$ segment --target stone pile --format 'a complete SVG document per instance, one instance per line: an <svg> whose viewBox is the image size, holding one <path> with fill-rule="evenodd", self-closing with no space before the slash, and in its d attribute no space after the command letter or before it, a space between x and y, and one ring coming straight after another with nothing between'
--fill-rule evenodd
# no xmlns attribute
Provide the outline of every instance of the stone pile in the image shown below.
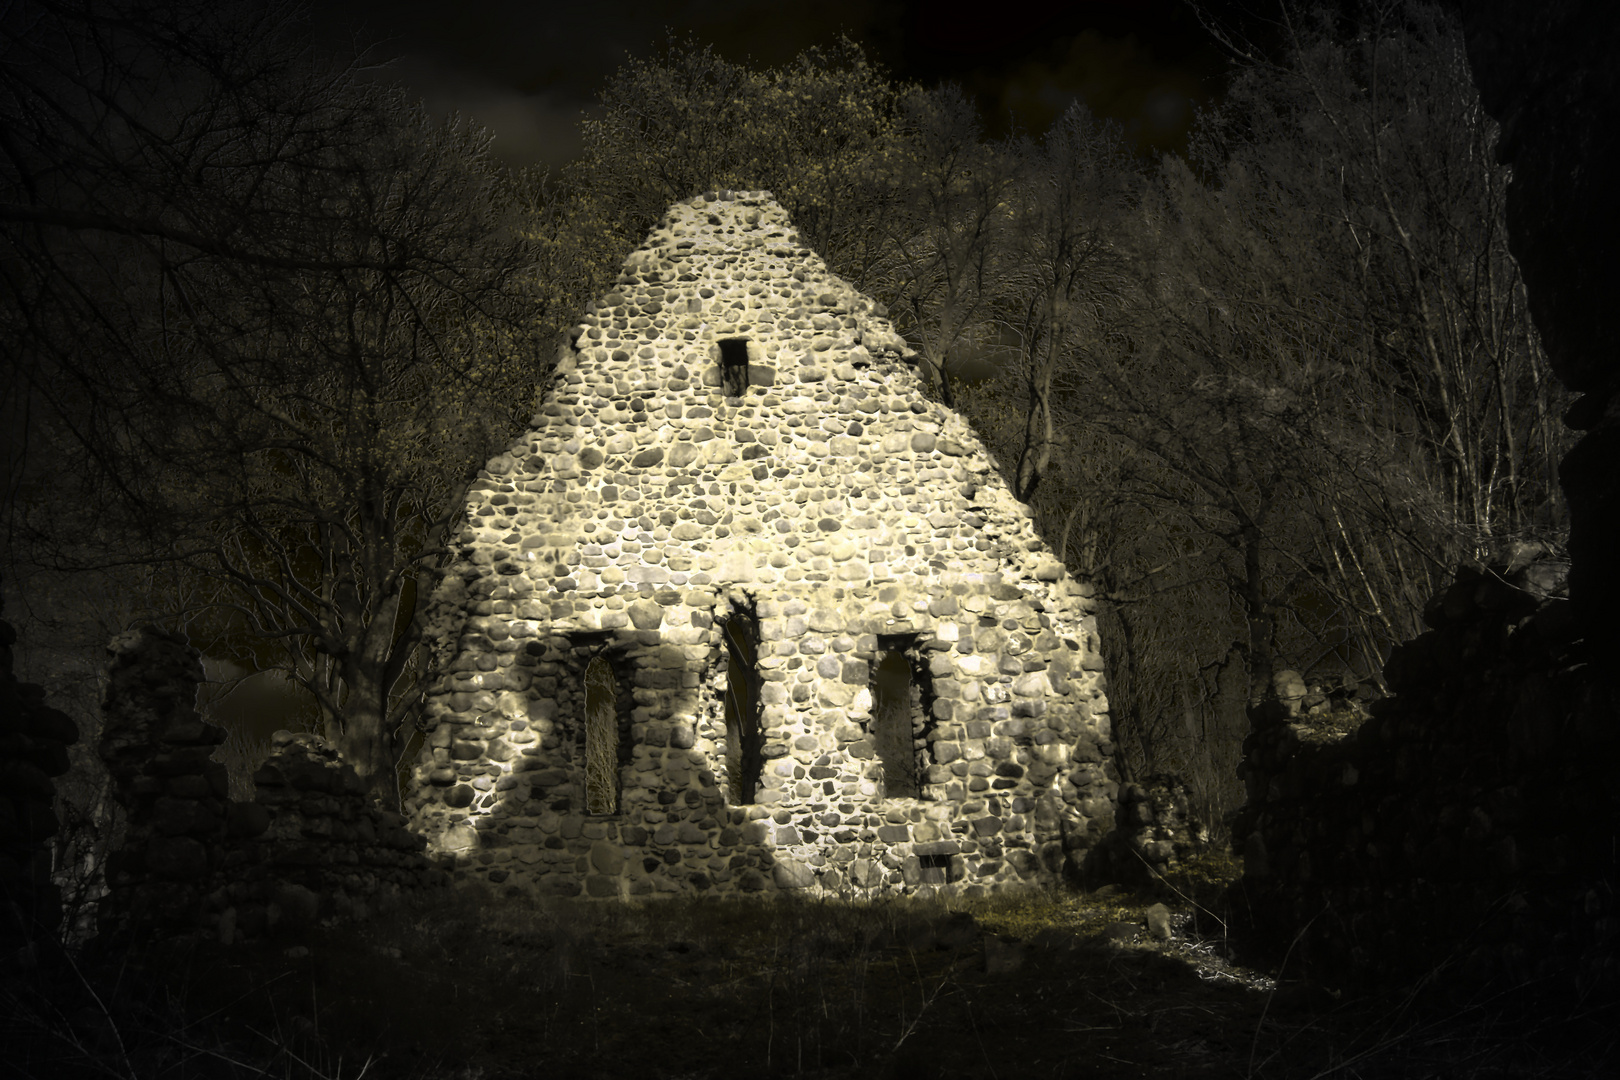
<svg viewBox="0 0 1620 1080"><path fill-rule="evenodd" d="M18 681L13 672L13 649L18 637L11 624L0 619L0 969L36 941L56 935L62 916L61 892L51 881L51 854L48 844L60 827L53 806L56 793L53 778L67 772L69 765L67 747L77 742L80 734L70 717L45 705L42 687Z"/></svg>
<svg viewBox="0 0 1620 1080"><path fill-rule="evenodd" d="M98 912L99 931L105 938L206 932L226 943L288 925L306 924L319 919L361 917L406 889L439 885L447 878L422 855L423 841L403 828L399 816L370 805L358 776L317 736L277 732L271 756L254 776L259 795L250 803L229 801L226 767L210 758L226 733L201 719L193 706L203 672L198 654L181 636L149 627L117 637L112 644L101 752L128 820L125 842L108 861L108 889Z"/></svg>
<svg viewBox="0 0 1620 1080"><path fill-rule="evenodd" d="M458 877L561 894L605 897L804 888L841 893L1010 887L1076 872L1112 824L1116 783L1093 600L1048 551L965 420L924 396L908 350L877 304L828 271L766 192L712 192L676 205L578 326L529 431L489 463L472 492L456 558L427 609L444 676L428 697L429 736L406 808L435 851L454 857ZM588 795L586 671L602 668L605 767Z"/></svg>
<svg viewBox="0 0 1620 1080"><path fill-rule="evenodd" d="M1465 568L1424 613L1432 630L1397 648L1384 668L1392 697L1372 703L1364 724L1335 723L1332 709L1314 718L1295 706L1260 714L1245 747L1246 804L1234 820L1234 849L1245 858L1244 901L1255 912L1254 938L1281 956L1288 948L1313 977L1332 985L1412 982L1432 976L1467 993L1485 986L1555 985L1584 992L1601 983L1614 988L1620 925L1615 906L1613 828L1620 806L1611 776L1620 736L1614 721L1620 701L1613 684L1596 683L1573 655L1575 625L1564 588L1567 562L1530 547L1480 568Z"/></svg>

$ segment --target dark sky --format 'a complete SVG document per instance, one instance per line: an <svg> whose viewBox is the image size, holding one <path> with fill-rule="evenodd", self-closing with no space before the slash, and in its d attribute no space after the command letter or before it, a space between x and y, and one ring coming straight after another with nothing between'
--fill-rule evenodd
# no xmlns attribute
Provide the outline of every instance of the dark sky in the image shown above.
<svg viewBox="0 0 1620 1080"><path fill-rule="evenodd" d="M388 76L419 94L437 111L460 111L495 132L497 153L513 163L561 163L578 151L577 120L625 57L656 55L671 29L683 41L689 34L731 60L763 67L782 65L810 45L828 45L845 32L895 76L928 84L954 80L975 96L994 134L1004 134L1013 118L1026 131L1039 132L1077 97L1100 116L1121 121L1142 149L1180 149L1195 106L1207 102L1218 88L1225 61L1183 0L931 0L781 2L777 0L627 0L611 5L533 0L333 0L316 6L316 33L335 46L357 33L362 40L382 42L374 55L394 58Z"/></svg>

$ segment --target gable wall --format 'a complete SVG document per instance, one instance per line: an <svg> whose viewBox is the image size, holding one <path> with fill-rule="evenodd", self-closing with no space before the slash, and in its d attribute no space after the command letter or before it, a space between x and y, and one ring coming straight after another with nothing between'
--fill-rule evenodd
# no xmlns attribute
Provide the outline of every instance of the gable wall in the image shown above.
<svg viewBox="0 0 1620 1080"><path fill-rule="evenodd" d="M429 605L446 673L427 706L432 727L407 808L436 851L454 854L460 876L566 895L616 896L804 887L843 892L1008 885L1052 879L1111 827L1116 784L1094 617L1084 587L1066 578L963 419L923 396L900 339L873 302L827 271L766 192L736 192L678 203L583 322L528 433L490 465L471 497L459 557ZM757 618L763 765L755 803L738 805L727 773L723 620L744 609ZM908 649L925 714L917 717L920 798L885 798L883 767L874 749L872 672L886 647ZM583 669L598 652L611 661L630 700L619 814L585 813ZM747 338L748 390L738 397L724 393L720 340Z"/></svg>

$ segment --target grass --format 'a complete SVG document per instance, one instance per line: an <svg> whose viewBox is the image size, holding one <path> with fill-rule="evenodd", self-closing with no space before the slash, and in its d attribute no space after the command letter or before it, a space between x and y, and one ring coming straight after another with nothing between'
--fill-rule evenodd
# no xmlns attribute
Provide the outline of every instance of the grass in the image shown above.
<svg viewBox="0 0 1620 1080"><path fill-rule="evenodd" d="M640 905L565 903L470 891L417 899L380 918L226 950L204 942L145 952L134 965L59 971L62 1007L36 1008L49 994L9 992L32 1009L32 1047L49 1043L54 1057L7 1055L17 1076L392 1078L638 1077L650 1080L744 1076L1073 1078L1174 1077L1564 1077L1613 1075L1613 1015L1526 1019L1484 1002L1445 1016L1427 1016L1405 999L1346 1002L1319 988L1292 986L1234 964L1226 955L1217 890L1234 868L1216 855L1143 892L1032 892L979 899L670 901ZM1170 907L1175 938L1157 942L1142 929L1149 904ZM20 1048L16 1026L0 1034Z"/></svg>

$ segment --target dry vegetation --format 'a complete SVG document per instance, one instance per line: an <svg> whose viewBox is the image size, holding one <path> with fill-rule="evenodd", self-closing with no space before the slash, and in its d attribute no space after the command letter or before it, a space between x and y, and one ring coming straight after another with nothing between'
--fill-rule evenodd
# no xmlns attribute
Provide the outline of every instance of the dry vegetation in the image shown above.
<svg viewBox="0 0 1620 1080"><path fill-rule="evenodd" d="M1567 1077L1613 1075L1613 1039L1600 1015L1507 1021L1509 1002L1479 1002L1434 1016L1401 999L1349 1001L1323 988L1280 982L1228 961L1219 890L1232 865L1214 857L1153 892L1035 893L978 900L706 902L691 900L639 905L547 903L463 891L403 905L384 918L226 950L204 943L77 971L48 961L26 978L5 983L9 1075L40 1077L504 1078L529 1076L674 1078L789 1075L819 1077ZM1158 942L1144 929L1147 908L1162 900L1171 911L1172 941Z"/></svg>

